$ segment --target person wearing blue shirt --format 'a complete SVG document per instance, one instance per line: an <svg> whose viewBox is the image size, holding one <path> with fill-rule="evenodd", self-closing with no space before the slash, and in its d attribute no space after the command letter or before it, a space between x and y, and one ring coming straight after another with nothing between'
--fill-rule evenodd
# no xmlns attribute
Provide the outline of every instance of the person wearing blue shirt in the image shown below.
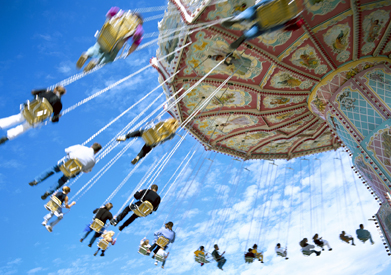
<svg viewBox="0 0 391 275"><path fill-rule="evenodd" d="M147 252L150 253L152 250L154 253L153 258L160 248L156 243L156 242L160 236L161 238L161 236L169 240L169 243L174 243L175 239L175 233L172 229L173 227L173 223L171 222L169 222L164 225L166 226L162 228L154 233L155 238L154 240L154 244L149 248ZM168 243L165 247L162 247L163 250L167 248L168 247Z"/></svg>
<svg viewBox="0 0 391 275"><path fill-rule="evenodd" d="M360 228L356 230L357 238L363 242L365 243L368 239L369 239L372 245L374 244L374 240L373 242L371 235L369 231L364 229L364 225L362 224L360 224Z"/></svg>

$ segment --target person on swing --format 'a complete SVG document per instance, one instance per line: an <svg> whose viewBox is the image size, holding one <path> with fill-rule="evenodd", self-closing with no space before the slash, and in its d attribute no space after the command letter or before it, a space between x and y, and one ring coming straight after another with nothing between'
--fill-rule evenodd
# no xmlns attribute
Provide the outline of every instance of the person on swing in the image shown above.
<svg viewBox="0 0 391 275"><path fill-rule="evenodd" d="M92 70L97 64L102 65L108 63L110 63L114 61L118 53L128 39L132 37L133 43L127 53L127 57L133 52L134 52L141 43L143 34L144 33L142 25L143 25L143 20L140 14L134 13L133 15L137 17L139 22L134 33L125 34L119 41L111 51L107 51L99 42L99 38L93 47L91 47L85 52L81 55L76 64L77 68L81 69L85 63L89 58L93 58L87 65L84 70L86 72ZM110 20L115 19L120 20L121 16L126 16L126 13L117 7L113 7L106 13L106 22Z"/></svg>
<svg viewBox="0 0 391 275"><path fill-rule="evenodd" d="M118 216L119 217L113 218L110 222L111 224L115 226L126 217L127 214L138 206L139 206L143 203L141 202L147 201L151 203L153 207L153 211L157 211L158 208L160 203L160 197L157 193L158 189L158 187L156 184L152 184L151 189L146 189L139 191L138 191L134 194L134 198L139 201L137 201L137 202L133 204L133 203L126 207L124 209ZM119 227L119 231L121 231L126 227L130 225L135 219L139 217L139 216L134 213L134 214Z"/></svg>
<svg viewBox="0 0 391 275"><path fill-rule="evenodd" d="M6 136L0 138L0 144L2 144L9 140L14 139L28 130L34 126L28 123L23 115L20 112L19 114L4 118L0 119L0 129L7 129L15 125L21 124L17 126L8 130L7 131ZM66 89L62 86L56 86L51 92L46 89L32 90L31 94L35 97L41 99L45 98L51 106L53 110L51 121L54 123L58 122L60 117L60 113L62 109L62 104L61 100L62 96L66 93Z"/></svg>
<svg viewBox="0 0 391 275"><path fill-rule="evenodd" d="M268 32L273 32L278 30L289 31L294 31L300 29L305 22L297 16L293 18L287 18L286 22L275 25L271 27L263 27L260 22L258 18L258 9L274 1L275 0L262 0L253 6L248 8L239 14L226 21L222 23L222 27L229 28L236 23L241 23L245 21L250 22L257 20L257 22L249 29L245 31L241 37L240 37L230 45L230 50L235 50L244 42L252 39L262 35ZM288 4L295 4L293 0Z"/></svg>
<svg viewBox="0 0 391 275"><path fill-rule="evenodd" d="M141 159L147 155L153 148L165 142L174 138L175 137L175 133L179 126L178 120L174 119L169 119L160 122L155 125L154 129L155 133L163 138L155 143L147 144L146 142L139 153L131 162L134 165ZM124 136L117 137L117 141L124 141L130 138L138 137L142 137L144 133L150 130L139 130L129 133Z"/></svg>
<svg viewBox="0 0 391 275"><path fill-rule="evenodd" d="M173 230L173 226L174 226L173 222L169 221L171 222L167 222L164 227L154 233L155 238L154 241L153 245L147 250L147 253L151 253L152 250L154 253L152 257L153 258L155 258L155 255L158 253L159 249L163 249L164 251L167 247L168 248L169 243L174 243L176 234L175 233ZM163 237L169 240L169 242L165 247L161 247L156 244L158 243L156 243L159 238L159 237Z"/></svg>
<svg viewBox="0 0 391 275"><path fill-rule="evenodd" d="M368 240L370 240L371 243L373 246L374 242L372 238L371 234L368 230L364 229L364 225L362 224L359 225L360 228L356 230L357 238L363 242L364 243Z"/></svg>

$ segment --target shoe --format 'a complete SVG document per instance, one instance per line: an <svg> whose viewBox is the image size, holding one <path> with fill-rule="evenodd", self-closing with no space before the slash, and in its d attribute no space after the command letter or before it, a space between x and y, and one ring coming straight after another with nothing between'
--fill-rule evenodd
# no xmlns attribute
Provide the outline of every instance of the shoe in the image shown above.
<svg viewBox="0 0 391 275"><path fill-rule="evenodd" d="M139 161L140 157L138 156L135 157L137 158L135 158L130 162L134 165Z"/></svg>
<svg viewBox="0 0 391 275"><path fill-rule="evenodd" d="M262 260L261 263L264 263Z"/></svg>
<svg viewBox="0 0 391 275"><path fill-rule="evenodd" d="M81 237L80 242L83 242L84 239L82 238Z"/></svg>
<svg viewBox="0 0 391 275"><path fill-rule="evenodd" d="M31 186L34 186L38 184L39 183L35 180L34 180L28 184Z"/></svg>
<svg viewBox="0 0 391 275"><path fill-rule="evenodd" d="M49 225L47 225L45 226L48 231L51 232L52 232L52 227Z"/></svg>
<svg viewBox="0 0 391 275"><path fill-rule="evenodd" d="M322 251L324 251L324 248L322 248Z"/></svg>
<svg viewBox="0 0 391 275"><path fill-rule="evenodd" d="M355 246L354 242L352 245L353 246Z"/></svg>
<svg viewBox="0 0 391 275"><path fill-rule="evenodd" d="M2 144L9 140L7 137L2 137L0 140L0 144Z"/></svg>
<svg viewBox="0 0 391 275"><path fill-rule="evenodd" d="M126 139L126 136L120 136L115 140L120 141L126 141L127 137Z"/></svg>
<svg viewBox="0 0 391 275"><path fill-rule="evenodd" d="M102 257L106 255L102 252L100 256Z"/></svg>
<svg viewBox="0 0 391 275"><path fill-rule="evenodd" d="M47 225L47 221L43 221L42 224L44 226L46 226Z"/></svg>
<svg viewBox="0 0 391 275"><path fill-rule="evenodd" d="M84 72L87 72L93 69L97 64L98 63L94 60L91 60L84 69Z"/></svg>
<svg viewBox="0 0 391 275"><path fill-rule="evenodd" d="M329 251L332 251L332 248L330 248Z"/></svg>
<svg viewBox="0 0 391 275"><path fill-rule="evenodd" d="M98 253L98 251L97 251L92 255L96 256Z"/></svg>
<svg viewBox="0 0 391 275"><path fill-rule="evenodd" d="M315 252L318 257L321 253L320 250L318 253L317 251Z"/></svg>
<svg viewBox="0 0 391 275"><path fill-rule="evenodd" d="M284 259L288 260L290 258L287 257Z"/></svg>
<svg viewBox="0 0 391 275"><path fill-rule="evenodd" d="M245 42L246 39L244 35L243 35L240 37L229 46L229 49L233 51L234 50L235 50L244 42Z"/></svg>
<svg viewBox="0 0 391 275"><path fill-rule="evenodd" d="M50 195L48 192L45 192L45 194L41 196L41 199L44 200Z"/></svg>
<svg viewBox="0 0 391 275"><path fill-rule="evenodd" d="M76 64L76 67L79 69L81 69L87 60L88 59L88 55L85 53L83 53L78 60Z"/></svg>
<svg viewBox="0 0 391 275"><path fill-rule="evenodd" d="M116 226L118 224L117 220L113 218L113 219L110 220L110 224L114 226Z"/></svg>
<svg viewBox="0 0 391 275"><path fill-rule="evenodd" d="M88 247L92 247L92 244L88 244Z"/></svg>
<svg viewBox="0 0 391 275"><path fill-rule="evenodd" d="M156 267L158 265L158 261L155 261L154 265L155 263Z"/></svg>
<svg viewBox="0 0 391 275"><path fill-rule="evenodd" d="M124 228L125 227L121 226L119 227L119 231L122 231Z"/></svg>
<svg viewBox="0 0 391 275"><path fill-rule="evenodd" d="M164 269L164 266L161 266L162 269Z"/></svg>

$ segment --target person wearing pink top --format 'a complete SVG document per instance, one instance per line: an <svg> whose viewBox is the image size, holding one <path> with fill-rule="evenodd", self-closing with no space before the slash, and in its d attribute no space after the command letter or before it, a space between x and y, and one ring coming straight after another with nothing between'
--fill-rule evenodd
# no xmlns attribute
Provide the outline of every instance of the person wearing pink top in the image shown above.
<svg viewBox="0 0 391 275"><path fill-rule="evenodd" d="M133 35L127 36L125 35L119 43L109 52L105 51L97 41L94 46L90 47L87 51L82 54L76 64L77 68L82 68L86 61L90 58L92 59L83 70L86 72L92 69L97 65L100 65L113 62L115 59L118 53L128 39L132 37L133 42L127 53L127 56L134 52L141 43L143 34L144 33L142 25L143 24L143 20L140 14L134 12L134 15L138 17L140 21L140 23L137 27ZM111 19L115 16L120 17L126 13L117 7L113 7L106 13L106 22Z"/></svg>

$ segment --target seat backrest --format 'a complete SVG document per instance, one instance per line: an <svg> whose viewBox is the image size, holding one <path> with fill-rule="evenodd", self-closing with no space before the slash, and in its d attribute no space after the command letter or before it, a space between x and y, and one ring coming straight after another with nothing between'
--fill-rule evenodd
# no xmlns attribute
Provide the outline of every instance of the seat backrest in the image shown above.
<svg viewBox="0 0 391 275"><path fill-rule="evenodd" d="M79 160L75 159L69 159L63 163L60 167L60 169L66 177L71 177L82 171L82 165Z"/></svg>
<svg viewBox="0 0 391 275"><path fill-rule="evenodd" d="M94 220L90 226L91 229L98 233L101 232L103 227L104 227L104 223L100 220L98 219L94 219Z"/></svg>
<svg viewBox="0 0 391 275"><path fill-rule="evenodd" d="M248 263L253 263L254 262L254 258L252 257L245 257L245 262Z"/></svg>
<svg viewBox="0 0 391 275"><path fill-rule="evenodd" d="M162 262L164 261L164 256L157 254L156 253L155 258L156 260Z"/></svg>
<svg viewBox="0 0 391 275"><path fill-rule="evenodd" d="M153 210L153 206L149 201L145 201L139 206L138 206L134 209L131 210L138 216L141 217L145 217L150 214Z"/></svg>
<svg viewBox="0 0 391 275"><path fill-rule="evenodd" d="M302 11L303 7L301 0L291 1L293 0L275 0L273 1L261 6L257 10L257 19L259 23L263 29L267 29L284 23L294 18Z"/></svg>
<svg viewBox="0 0 391 275"><path fill-rule="evenodd" d="M26 106L22 109L21 113L26 120L30 125L34 125L50 117L53 112L53 109L51 105L47 100L46 98L38 98L30 102L28 102Z"/></svg>
<svg viewBox="0 0 391 275"><path fill-rule="evenodd" d="M302 250L303 255L307 256L311 255L312 252L308 250Z"/></svg>
<svg viewBox="0 0 391 275"><path fill-rule="evenodd" d="M156 243L159 247L163 248L168 245L169 241L170 240L162 236L160 236L156 242Z"/></svg>
<svg viewBox="0 0 391 275"><path fill-rule="evenodd" d="M102 239L101 239L98 244L98 247L103 250L106 250L108 248L109 244L106 240Z"/></svg>
<svg viewBox="0 0 391 275"><path fill-rule="evenodd" d="M52 212L55 212L59 207L60 209L62 204L61 201L55 196L51 196L50 200L48 202L45 206L46 209Z"/></svg>
<svg viewBox="0 0 391 275"><path fill-rule="evenodd" d="M141 246L140 245L138 253L143 254L141 255L146 255L147 256L151 254L146 251L149 250L145 247Z"/></svg>
<svg viewBox="0 0 391 275"><path fill-rule="evenodd" d="M277 252L277 254L278 256L285 257L285 254L281 253L282 252Z"/></svg>
<svg viewBox="0 0 391 275"><path fill-rule="evenodd" d="M105 52L111 52L116 46L124 37L128 37L132 35L136 31L137 27L141 22L139 18L135 14L127 13L119 17L114 17L110 20L105 23L102 28L99 34L97 41L98 43Z"/></svg>

